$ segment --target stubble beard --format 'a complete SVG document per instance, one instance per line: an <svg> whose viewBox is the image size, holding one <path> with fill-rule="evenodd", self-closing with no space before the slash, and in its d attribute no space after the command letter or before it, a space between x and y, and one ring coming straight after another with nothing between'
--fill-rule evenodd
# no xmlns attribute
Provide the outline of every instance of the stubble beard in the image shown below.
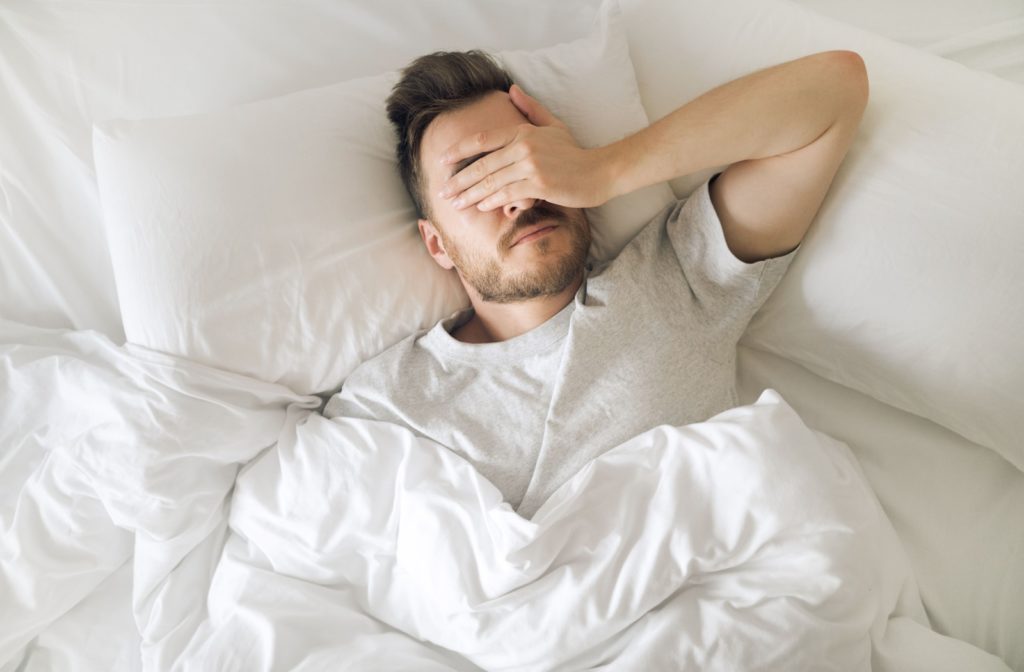
<svg viewBox="0 0 1024 672"><path fill-rule="evenodd" d="M538 210L533 213L531 209L519 218L515 231L499 240L499 258L491 257L484 259L471 252L465 253L441 235L446 250L462 279L478 293L483 301L495 303L511 303L560 294L582 275L590 245L589 229L583 211L578 211L573 215L547 210ZM500 260L505 258L510 250L511 243L523 229L546 218L556 219L560 226L568 229L572 238L569 250L555 258L547 260L554 245L549 235L531 243L544 261L534 272L507 272Z"/></svg>

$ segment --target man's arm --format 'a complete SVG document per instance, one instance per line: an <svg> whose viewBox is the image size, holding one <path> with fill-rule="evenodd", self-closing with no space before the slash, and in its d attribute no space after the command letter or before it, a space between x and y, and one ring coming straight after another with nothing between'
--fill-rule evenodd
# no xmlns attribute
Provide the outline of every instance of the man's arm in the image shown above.
<svg viewBox="0 0 1024 672"><path fill-rule="evenodd" d="M484 156L448 179L438 196L452 199L456 209L474 206L486 212L518 199L538 198L569 207L595 207L616 196L711 167L728 166L710 186L710 197L723 226L723 234L734 255L747 263L789 252L802 240L854 138L868 100L868 79L863 60L854 51L836 50L814 54L756 71L710 90L642 130L615 143L592 149L579 148L565 124L514 84L508 97L529 122L476 133L447 148L440 162L454 164L469 156Z"/></svg>
<svg viewBox="0 0 1024 672"><path fill-rule="evenodd" d="M868 100L868 78L862 58L854 52L840 50L817 53L751 73L710 90L637 133L600 149L609 171L609 198L710 167L730 164L710 186L710 196L721 221L727 243L737 258L749 263L790 252L802 240L854 138Z"/></svg>

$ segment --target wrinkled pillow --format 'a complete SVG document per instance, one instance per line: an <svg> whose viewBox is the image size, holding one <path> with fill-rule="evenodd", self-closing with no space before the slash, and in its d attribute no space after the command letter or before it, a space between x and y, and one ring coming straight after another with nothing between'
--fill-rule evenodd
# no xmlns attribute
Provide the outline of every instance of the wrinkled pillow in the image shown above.
<svg viewBox="0 0 1024 672"><path fill-rule="evenodd" d="M385 113L385 99L401 73L394 71L203 114L169 118L103 121L93 127L94 156L106 230L127 341L313 394L335 391L355 367L405 337L470 304L454 271L444 271L429 257L418 234L415 211L401 181L394 156L395 135ZM583 147L604 146L649 125L641 104L617 1L608 0L597 14L593 31L587 38L530 52L510 51L495 54L517 82L563 120ZM664 182L620 197L588 212L594 231L593 258L609 259L657 212L675 199Z"/></svg>

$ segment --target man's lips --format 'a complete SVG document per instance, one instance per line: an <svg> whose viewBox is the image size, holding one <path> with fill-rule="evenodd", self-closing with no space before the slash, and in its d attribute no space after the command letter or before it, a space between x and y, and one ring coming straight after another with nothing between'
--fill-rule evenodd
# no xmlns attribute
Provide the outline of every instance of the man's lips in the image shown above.
<svg viewBox="0 0 1024 672"><path fill-rule="evenodd" d="M540 224L524 231L515 241L512 246L516 246L526 238L532 235L548 229L552 229L557 228L557 225L551 224Z"/></svg>

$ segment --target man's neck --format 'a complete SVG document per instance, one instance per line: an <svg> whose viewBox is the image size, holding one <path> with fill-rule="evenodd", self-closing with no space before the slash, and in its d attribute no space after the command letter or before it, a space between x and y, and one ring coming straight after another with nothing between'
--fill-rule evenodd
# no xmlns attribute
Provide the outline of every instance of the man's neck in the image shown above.
<svg viewBox="0 0 1024 672"><path fill-rule="evenodd" d="M473 316L451 334L455 339L467 343L488 343L504 341L528 332L544 323L563 309L573 300L583 280L585 274L581 273L579 279L557 295L542 297L514 303L495 303L482 301L475 292L470 294L474 310Z"/></svg>

